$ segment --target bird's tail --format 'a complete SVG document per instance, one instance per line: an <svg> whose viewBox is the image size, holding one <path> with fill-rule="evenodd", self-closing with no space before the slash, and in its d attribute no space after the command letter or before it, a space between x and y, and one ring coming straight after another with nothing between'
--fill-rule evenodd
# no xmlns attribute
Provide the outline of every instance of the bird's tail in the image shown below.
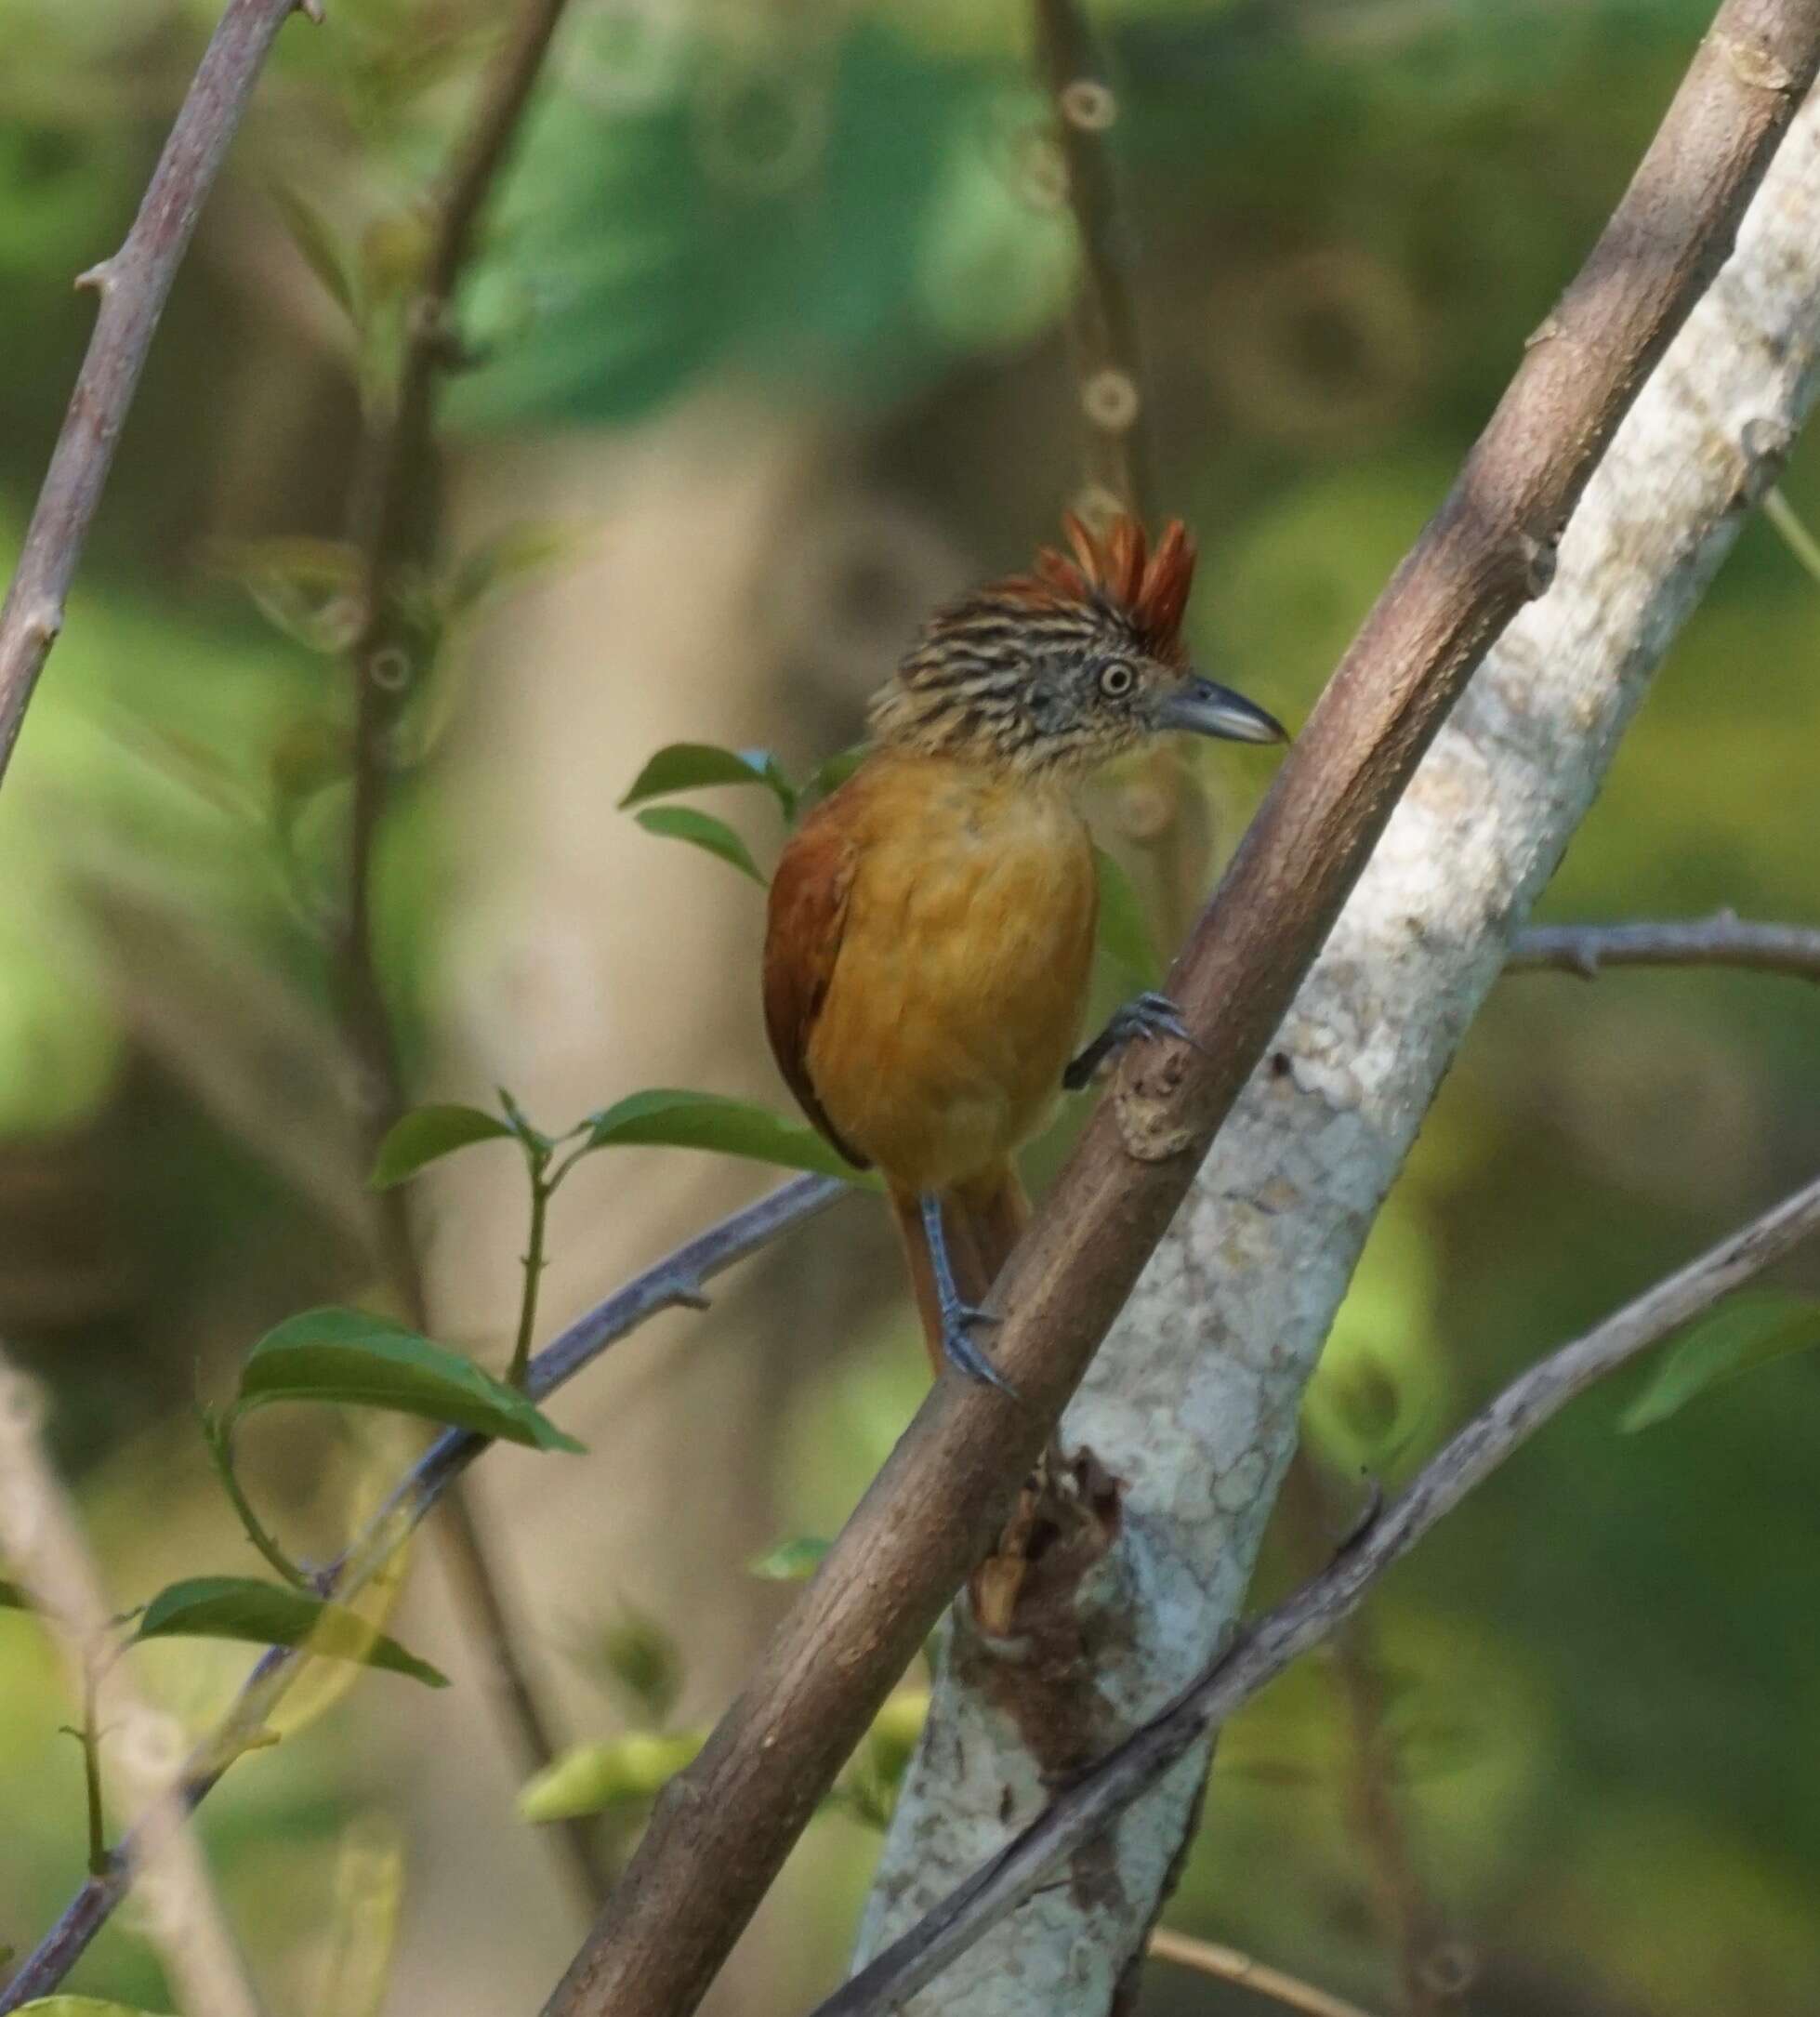
<svg viewBox="0 0 1820 2017"><path fill-rule="evenodd" d="M956 1286L963 1300L982 1305L1030 1218L1029 1201L1015 1169L1008 1159L984 1174L943 1193L943 1224ZM939 1374L943 1366L942 1326L932 1262L917 1194L892 1184L890 1195L906 1259L912 1287L932 1364Z"/></svg>

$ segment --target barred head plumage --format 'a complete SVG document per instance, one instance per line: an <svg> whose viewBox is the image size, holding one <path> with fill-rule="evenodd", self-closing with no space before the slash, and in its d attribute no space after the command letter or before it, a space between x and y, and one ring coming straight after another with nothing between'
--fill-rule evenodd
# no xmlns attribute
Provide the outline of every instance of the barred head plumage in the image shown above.
<svg viewBox="0 0 1820 2017"><path fill-rule="evenodd" d="M1175 727L1258 741L1277 739L1284 732L1262 710L1192 674L1180 633L1194 567L1194 543L1180 521L1169 521L1153 551L1138 520L1121 516L1099 537L1072 514L1063 521L1071 553L1044 547L1031 571L989 584L932 615L870 712L874 736L879 743L1026 772L1085 771Z"/></svg>

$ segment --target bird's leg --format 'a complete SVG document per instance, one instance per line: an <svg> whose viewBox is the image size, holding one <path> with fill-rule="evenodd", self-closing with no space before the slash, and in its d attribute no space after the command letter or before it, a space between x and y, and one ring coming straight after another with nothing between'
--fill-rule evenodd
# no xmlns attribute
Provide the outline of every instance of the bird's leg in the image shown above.
<svg viewBox="0 0 1820 2017"><path fill-rule="evenodd" d="M942 1346L945 1356L969 1376L996 1388L1015 1399L1021 1399L1015 1388L1003 1378L970 1336L969 1326L975 1324L996 1324L1003 1320L994 1312L964 1301L957 1289L946 1241L939 1193L922 1193L919 1207L930 1258L942 1323Z"/></svg>
<svg viewBox="0 0 1820 2017"><path fill-rule="evenodd" d="M1064 1089L1076 1092L1088 1085L1102 1063L1129 1043L1167 1035L1196 1048L1202 1048L1187 1028L1176 1005L1162 993L1146 992L1123 1004L1113 1015L1106 1025L1066 1067L1062 1079Z"/></svg>

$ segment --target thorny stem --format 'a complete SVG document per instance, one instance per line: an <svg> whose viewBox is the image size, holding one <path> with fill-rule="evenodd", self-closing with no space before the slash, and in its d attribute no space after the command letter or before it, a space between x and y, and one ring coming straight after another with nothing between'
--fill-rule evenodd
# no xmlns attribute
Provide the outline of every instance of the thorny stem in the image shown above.
<svg viewBox="0 0 1820 2017"><path fill-rule="evenodd" d="M798 1176L698 1233L578 1319L533 1358L523 1388L533 1400L543 1400L575 1378L613 1345L663 1311L706 1308L706 1283L823 1211L848 1191L838 1179ZM490 1443L475 1433L451 1430L439 1436L313 1587L322 1596L348 1602L379 1575L426 1516ZM127 1893L138 1829L112 1855L106 1872L85 1883L32 1956L0 1992L0 2017L48 1994L63 1981ZM186 1809L197 1807L268 1722L306 1663L306 1652L276 1647L259 1658L231 1708L193 1751L177 1788Z"/></svg>

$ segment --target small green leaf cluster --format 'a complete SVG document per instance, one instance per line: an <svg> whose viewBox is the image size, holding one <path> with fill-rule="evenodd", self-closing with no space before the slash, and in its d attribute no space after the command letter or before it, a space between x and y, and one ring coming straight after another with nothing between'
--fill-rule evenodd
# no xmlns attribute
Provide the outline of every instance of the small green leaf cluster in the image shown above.
<svg viewBox="0 0 1820 2017"><path fill-rule="evenodd" d="M650 803L682 793L720 786L758 785L772 794L786 829L794 825L802 811L836 788L856 767L864 753L859 747L842 752L823 764L799 786L789 778L774 754L765 749L734 750L708 744L680 743L663 746L648 760L619 802L620 810L633 810L639 824L659 837L682 840L725 861L763 887L767 879L742 837L726 822L691 807Z"/></svg>

